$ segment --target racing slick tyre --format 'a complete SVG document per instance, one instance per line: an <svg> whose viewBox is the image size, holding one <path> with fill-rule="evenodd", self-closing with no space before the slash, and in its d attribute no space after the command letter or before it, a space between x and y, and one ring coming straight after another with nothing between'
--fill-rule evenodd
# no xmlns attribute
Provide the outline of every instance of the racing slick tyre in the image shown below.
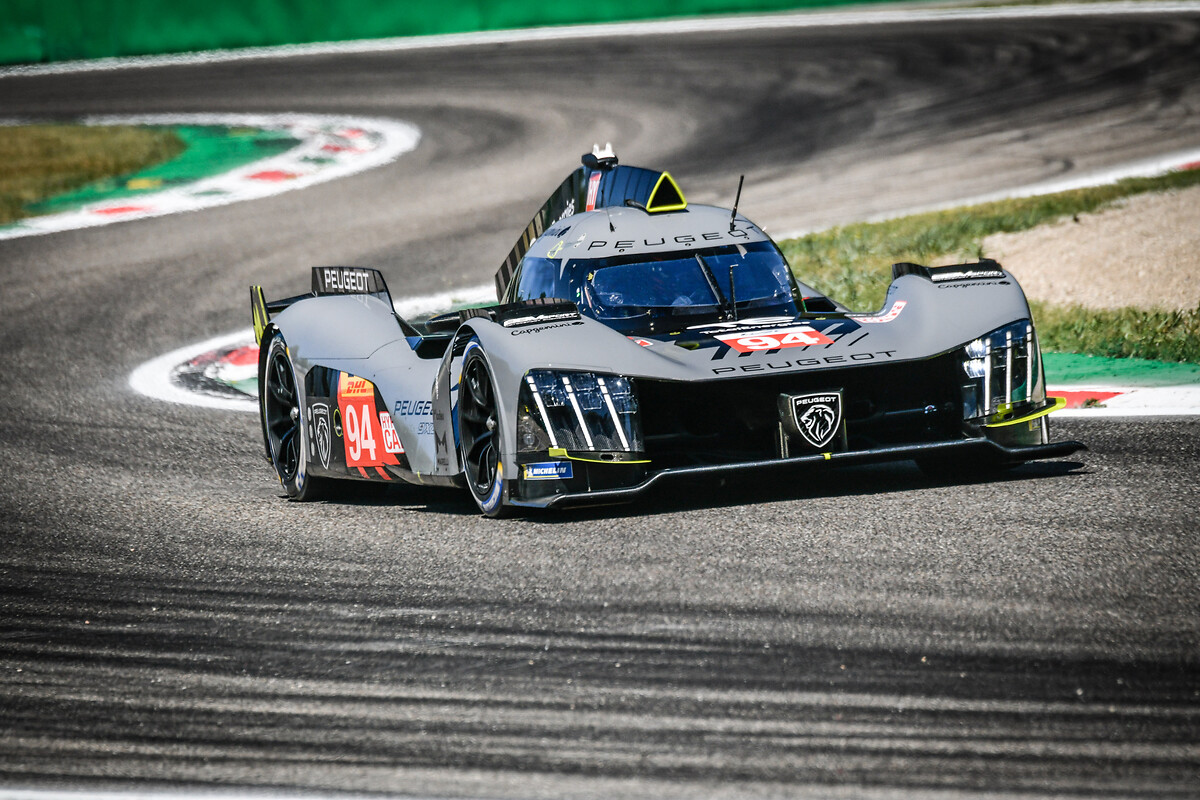
<svg viewBox="0 0 1200 800"><path fill-rule="evenodd" d="M487 517L499 517L505 515L508 509L503 502L503 464L500 455L500 421L493 380L481 345L474 338L466 347L460 379L458 407L458 425L459 455L467 485L481 512Z"/></svg>
<svg viewBox="0 0 1200 800"><path fill-rule="evenodd" d="M260 364L260 414L266 448L280 481L289 498L302 501L315 499L323 494L328 485L328 481L308 475L309 434L303 419L302 401L298 389L295 369L282 334L276 331L264 342L266 349Z"/></svg>

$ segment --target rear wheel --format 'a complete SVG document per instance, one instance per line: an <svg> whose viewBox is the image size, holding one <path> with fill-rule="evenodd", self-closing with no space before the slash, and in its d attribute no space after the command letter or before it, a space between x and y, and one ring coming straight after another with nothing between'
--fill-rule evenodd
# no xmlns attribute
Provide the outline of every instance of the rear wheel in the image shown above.
<svg viewBox="0 0 1200 800"><path fill-rule="evenodd" d="M265 444L280 481L290 498L303 501L316 498L325 487L325 481L308 475L307 457L310 449L309 437L303 418L301 398L295 370L282 335L276 331L269 341L260 374L260 410Z"/></svg>
<svg viewBox="0 0 1200 800"><path fill-rule="evenodd" d="M458 406L459 455L468 487L482 513L491 517L501 516L506 510L503 501L503 465L500 456L500 421L493 380L481 347L474 341L467 346L460 379Z"/></svg>

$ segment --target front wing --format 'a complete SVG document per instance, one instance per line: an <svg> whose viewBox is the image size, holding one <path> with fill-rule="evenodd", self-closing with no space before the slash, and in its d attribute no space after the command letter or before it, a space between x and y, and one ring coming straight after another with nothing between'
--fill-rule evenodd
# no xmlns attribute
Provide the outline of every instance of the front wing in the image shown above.
<svg viewBox="0 0 1200 800"><path fill-rule="evenodd" d="M643 472L635 484L605 488L614 478L609 465L571 470L572 480L562 480L557 493L539 497L512 497L509 502L514 506L537 507L559 507L631 501L661 483L705 476L773 472L806 467L846 466L925 458L981 459L1016 464L1028 461L1064 457L1088 448L1078 441L1062 441L1036 445L1006 446L982 436L958 441L922 443L882 447L856 451L825 453L724 464L666 468L648 475ZM596 489L591 487L592 476L587 470L602 469ZM636 472L626 472L625 479L636 476Z"/></svg>

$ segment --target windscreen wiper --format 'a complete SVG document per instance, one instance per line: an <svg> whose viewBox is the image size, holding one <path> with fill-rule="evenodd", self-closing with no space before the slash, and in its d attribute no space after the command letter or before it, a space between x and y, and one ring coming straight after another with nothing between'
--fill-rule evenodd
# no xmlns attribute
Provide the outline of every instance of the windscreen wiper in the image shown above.
<svg viewBox="0 0 1200 800"><path fill-rule="evenodd" d="M737 320L736 299L732 302L720 288L715 275L707 262L701 254L696 253L695 257L702 268L702 272L709 286L710 290L718 300L724 312L726 319ZM732 272L731 264L730 277L730 288L733 289Z"/></svg>

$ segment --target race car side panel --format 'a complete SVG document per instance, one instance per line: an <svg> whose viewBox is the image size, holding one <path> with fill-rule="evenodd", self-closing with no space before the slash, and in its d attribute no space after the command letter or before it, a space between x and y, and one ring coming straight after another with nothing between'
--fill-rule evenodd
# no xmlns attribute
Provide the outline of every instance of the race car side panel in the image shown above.
<svg viewBox="0 0 1200 800"><path fill-rule="evenodd" d="M306 392L306 416L317 415L309 421L316 442L320 436L328 436L334 455L311 464L317 473L329 476L373 479L385 472L416 483L445 483L434 476L434 448L430 394L440 360L418 358L389 305L368 295L339 295L302 299L280 313L270 324L282 332Z"/></svg>

